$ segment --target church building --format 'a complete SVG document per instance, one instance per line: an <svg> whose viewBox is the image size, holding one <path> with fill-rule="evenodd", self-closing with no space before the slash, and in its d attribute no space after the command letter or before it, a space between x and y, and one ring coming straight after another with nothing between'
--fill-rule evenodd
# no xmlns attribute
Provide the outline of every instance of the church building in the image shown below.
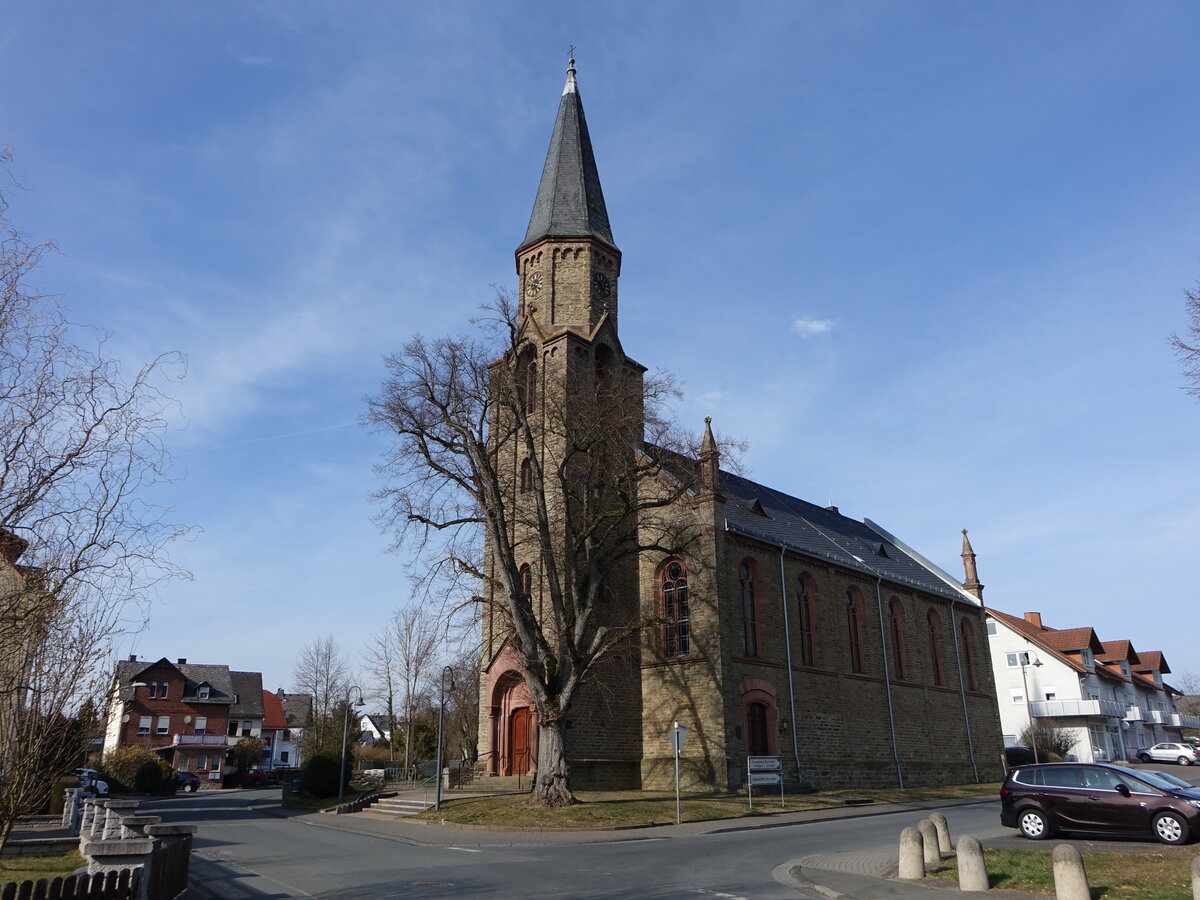
<svg viewBox="0 0 1200 900"><path fill-rule="evenodd" d="M674 757L667 734L676 721L690 729L680 764L685 788L738 788L747 782L747 757L780 757L785 783L816 788L909 786L994 781L1002 777L1002 741L979 582L964 531L965 583L959 582L870 520L861 521L721 469L719 452L708 422L696 459L677 460L694 477L685 497L662 514L690 523L698 536L683 554L642 551L617 577L611 593L623 616L656 623L641 630L627 659L616 660L573 706L565 743L575 788L667 788L674 783ZM515 252L521 315L540 379L563 379L561 390L573 390L565 360L588 359L592 366L641 380L645 368L625 355L618 329L621 261L606 209L572 59L526 235ZM536 763L536 715L501 620L485 604L480 701L480 766L489 776L527 774ZM524 577L536 593L539 569L535 560Z"/></svg>

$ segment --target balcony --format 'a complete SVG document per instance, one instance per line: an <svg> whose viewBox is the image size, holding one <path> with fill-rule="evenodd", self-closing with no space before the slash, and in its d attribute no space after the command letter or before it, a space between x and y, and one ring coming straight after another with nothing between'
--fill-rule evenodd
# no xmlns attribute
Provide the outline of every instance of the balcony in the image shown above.
<svg viewBox="0 0 1200 900"><path fill-rule="evenodd" d="M1039 718L1060 718L1079 717L1124 719L1127 715L1127 710L1124 704L1115 700L1091 699L1034 701L1031 705L1032 716Z"/></svg>
<svg viewBox="0 0 1200 900"><path fill-rule="evenodd" d="M1147 710L1146 722L1153 724L1165 724L1165 719L1164 714L1160 711L1156 710Z"/></svg>
<svg viewBox="0 0 1200 900"><path fill-rule="evenodd" d="M229 746L230 739L223 735L215 734L173 734L172 745L177 746L200 746L223 747Z"/></svg>
<svg viewBox="0 0 1200 900"><path fill-rule="evenodd" d="M1174 727L1200 730L1200 717L1181 713L1170 713L1168 724Z"/></svg>
<svg viewBox="0 0 1200 900"><path fill-rule="evenodd" d="M1130 705L1125 709L1124 720L1128 722L1136 722L1143 721L1145 716L1145 711L1142 707L1134 705Z"/></svg>

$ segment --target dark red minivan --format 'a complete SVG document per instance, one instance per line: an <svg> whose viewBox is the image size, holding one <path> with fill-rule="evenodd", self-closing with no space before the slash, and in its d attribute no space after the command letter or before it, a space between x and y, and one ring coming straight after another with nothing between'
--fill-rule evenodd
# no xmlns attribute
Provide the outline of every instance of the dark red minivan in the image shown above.
<svg viewBox="0 0 1200 900"><path fill-rule="evenodd" d="M1184 789L1147 771L1139 771L1115 765L1075 763L1052 763L1011 768L1001 790L1001 822L1004 826L1017 828L1029 839L1043 839L1058 831L1148 834L1167 844L1185 844L1196 834L1200 834L1200 789Z"/></svg>

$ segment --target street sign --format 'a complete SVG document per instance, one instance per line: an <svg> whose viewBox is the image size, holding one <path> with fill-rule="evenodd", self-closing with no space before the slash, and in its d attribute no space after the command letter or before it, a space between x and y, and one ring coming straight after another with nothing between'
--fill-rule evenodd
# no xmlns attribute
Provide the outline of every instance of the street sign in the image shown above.
<svg viewBox="0 0 1200 900"><path fill-rule="evenodd" d="M749 782L751 786L770 785L776 785L781 783L782 779L780 773L763 773L749 773Z"/></svg>
<svg viewBox="0 0 1200 900"><path fill-rule="evenodd" d="M688 727L681 723L675 722L668 733L671 746L674 753L678 754L682 752L688 735Z"/></svg>
<svg viewBox="0 0 1200 900"><path fill-rule="evenodd" d="M749 756L747 759L747 768L749 772L776 772L781 771L781 757L775 756Z"/></svg>
<svg viewBox="0 0 1200 900"><path fill-rule="evenodd" d="M676 824L681 824L680 797L680 755L684 747L689 729L685 724L675 721L669 731L669 739L674 755L676 806Z"/></svg>

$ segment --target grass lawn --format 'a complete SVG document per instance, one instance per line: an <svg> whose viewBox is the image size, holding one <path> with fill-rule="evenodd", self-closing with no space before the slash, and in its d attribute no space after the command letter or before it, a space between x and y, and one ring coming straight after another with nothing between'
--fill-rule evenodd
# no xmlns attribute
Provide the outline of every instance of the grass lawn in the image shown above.
<svg viewBox="0 0 1200 900"><path fill-rule="evenodd" d="M675 819L675 795L671 792L641 791L582 792L575 792L580 804L564 809L528 808L524 794L444 800L440 812L427 811L418 818L441 820L458 824L540 829L563 828L595 828L673 823ZM779 795L764 792L755 796L753 814L748 808L745 793L702 794L684 795L681 799L681 817L683 821L702 821L792 811L845 807L850 800L870 800L876 802L898 802L973 796L995 797L999 784L987 784L913 789L843 790L801 795L786 795L781 808Z"/></svg>
<svg viewBox="0 0 1200 900"><path fill-rule="evenodd" d="M315 811L340 805L344 803L349 803L359 798L363 792L346 789L343 800L338 800L336 796L329 798L319 798L306 794L295 795L288 788L283 790L282 799L282 806L286 808L294 808L311 810Z"/></svg>
<svg viewBox="0 0 1200 900"><path fill-rule="evenodd" d="M21 882L29 880L51 879L57 876L66 876L87 864L77 850L68 854L55 856L30 856L4 857L0 862L0 885L12 882Z"/></svg>
<svg viewBox="0 0 1200 900"><path fill-rule="evenodd" d="M1123 900L1130 897L1139 900L1192 900L1190 869L1191 860L1200 852L1195 846L1172 847L1164 846L1148 852L1086 852L1082 854L1092 897L1105 900ZM991 887L1054 895L1051 850L1013 850L987 849L984 854ZM932 877L958 879L954 860L947 860Z"/></svg>

